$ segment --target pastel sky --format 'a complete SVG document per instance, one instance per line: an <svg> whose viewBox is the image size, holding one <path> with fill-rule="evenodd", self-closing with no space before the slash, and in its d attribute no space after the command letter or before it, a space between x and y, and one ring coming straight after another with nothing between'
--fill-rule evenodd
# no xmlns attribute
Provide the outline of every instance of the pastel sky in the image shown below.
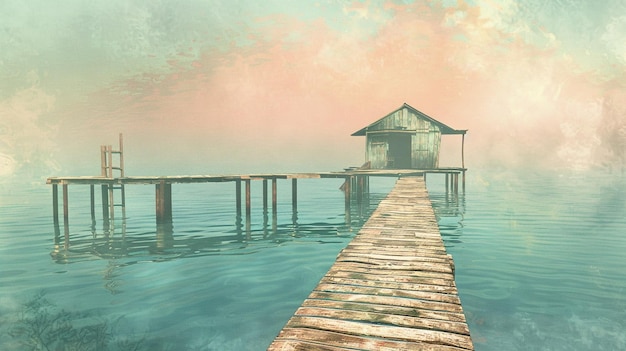
<svg viewBox="0 0 626 351"><path fill-rule="evenodd" d="M0 5L0 179L31 177L37 179L55 175L99 175L99 145L116 143L119 131L125 135L127 175L198 174L337 170L364 162L364 138L349 135L406 103L457 129L470 129L465 141L467 167L519 167L581 169L622 166L626 163L626 2L622 0L458 0L377 1L199 0L160 1L100 0L93 1L1 0ZM445 137L442 164L457 165L461 138Z"/></svg>

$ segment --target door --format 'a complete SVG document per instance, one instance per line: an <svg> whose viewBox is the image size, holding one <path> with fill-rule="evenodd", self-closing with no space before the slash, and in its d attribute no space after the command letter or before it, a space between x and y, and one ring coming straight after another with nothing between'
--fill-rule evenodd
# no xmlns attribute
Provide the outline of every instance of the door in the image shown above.
<svg viewBox="0 0 626 351"><path fill-rule="evenodd" d="M388 168L401 169L411 169L411 134L407 133L389 133L389 148L387 157L388 159Z"/></svg>

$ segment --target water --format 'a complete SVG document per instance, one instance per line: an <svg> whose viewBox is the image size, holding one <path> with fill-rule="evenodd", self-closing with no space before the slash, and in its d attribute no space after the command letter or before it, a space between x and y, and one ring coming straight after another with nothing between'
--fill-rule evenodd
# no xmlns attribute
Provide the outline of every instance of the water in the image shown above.
<svg viewBox="0 0 626 351"><path fill-rule="evenodd" d="M51 220L51 190L45 186L3 187L0 202L0 350L27 350L28 342L85 349L138 350L264 350L333 262L338 252L350 241L361 223L353 209L351 226L345 224L343 195L338 189L340 180L299 180L297 221L292 218L290 184L279 180L279 206L276 232L261 210L261 182L252 182L252 224L250 234L236 224L233 183L173 185L174 227L156 228L154 217L154 188L150 186L127 186L127 224L116 222L114 228L103 228L98 211L95 227L90 219L88 187L70 186L70 245L66 250L63 225L56 234ZM621 176L606 174L533 174L517 175L476 171L468 173L467 194L458 198L446 195L440 177L432 176L428 179L429 190L448 250L455 258L457 283L476 350L626 350L626 335L622 332L626 318L626 218L626 181ZM371 211L393 184L393 179L372 179Z"/></svg>
<svg viewBox="0 0 626 351"><path fill-rule="evenodd" d="M453 255L456 265L456 280L476 350L626 350L626 258L626 178L619 175L593 173L583 174L505 174L471 178L470 190L457 204L448 202L442 194L431 193L440 214L440 226L449 252Z"/></svg>
<svg viewBox="0 0 626 351"><path fill-rule="evenodd" d="M34 346L104 349L179 350L264 350L332 264L339 251L346 246L370 212L394 183L388 180L381 185L384 192L370 196L371 205L364 208L361 216L355 210L348 225L345 220L344 195L339 189L342 180L298 180L298 212L295 221L292 214L290 182L278 180L278 214L274 231L271 212L267 216L262 209L262 189L260 180L252 182L252 215L250 232L236 216L234 183L184 184L173 186L173 226L157 227L155 223L153 186L126 186L126 221L116 220L114 228L107 228L100 222L101 214L96 210L96 224L92 223L89 206L89 186L69 186L69 244L66 248L64 225L54 231L51 213L51 191L49 186L13 188L6 186L2 195L0 225L0 350L19 350ZM72 321L71 327L54 325L51 320ZM48 331L40 332L45 325L51 325ZM69 341L60 342L62 335Z"/></svg>

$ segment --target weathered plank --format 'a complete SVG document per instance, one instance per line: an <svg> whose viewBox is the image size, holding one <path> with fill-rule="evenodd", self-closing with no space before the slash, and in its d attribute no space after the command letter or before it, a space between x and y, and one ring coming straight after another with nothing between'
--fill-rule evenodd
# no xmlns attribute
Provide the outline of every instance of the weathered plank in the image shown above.
<svg viewBox="0 0 626 351"><path fill-rule="evenodd" d="M301 306L306 307L323 307L341 309L355 311L361 311L383 313L393 315L397 315L419 317L446 321L466 323L465 315L462 313L442 311L422 310L409 307L382 305L367 303L310 299L306 299Z"/></svg>
<svg viewBox="0 0 626 351"><path fill-rule="evenodd" d="M449 294L445 294L434 292L395 288L376 287L355 285L338 283L326 283L322 282L314 289L319 291L328 292L354 293L381 296L391 296L427 300L438 302L442 302L460 305L460 300L457 295Z"/></svg>
<svg viewBox="0 0 626 351"><path fill-rule="evenodd" d="M462 313L462 308L460 305L448 303L405 298L392 296L380 296L351 293L342 293L326 292L314 290L308 297L312 299L320 299L340 301L346 301L368 303L395 306L408 307L420 309L439 311L445 311L458 313Z"/></svg>
<svg viewBox="0 0 626 351"><path fill-rule="evenodd" d="M304 328L284 328L279 335L282 348L275 348L275 350L325 350L320 348L320 344L326 347L336 347L340 350L368 350L387 351L410 350L433 351L453 351L466 350L450 346L435 345L419 342L392 340L338 333L331 331L316 330ZM299 346L301 341L304 341L304 347ZM331 348L330 350L337 350Z"/></svg>
<svg viewBox="0 0 626 351"><path fill-rule="evenodd" d="M326 276L321 279L320 283L338 283L354 285L393 289L397 289L427 292L435 292L443 294L448 294L452 296L456 296L456 287L453 285L433 285L409 283L392 281L393 282L386 282L377 280L365 279L356 279Z"/></svg>
<svg viewBox="0 0 626 351"><path fill-rule="evenodd" d="M313 307L300 307L294 315L303 316L320 317L352 321L369 322L381 325L388 325L417 328L443 331L465 335L469 335L469 329L465 323L443 321L411 316L405 316L394 314L358 311Z"/></svg>
<svg viewBox="0 0 626 351"><path fill-rule="evenodd" d="M445 345L468 349L473 349L470 337L467 335L463 335L441 331L383 325L371 323L366 323L326 318L299 316L293 316L288 323L287 326L291 328L312 328L323 330L351 334L385 338L393 340L412 341L418 341L426 343Z"/></svg>
<svg viewBox="0 0 626 351"><path fill-rule="evenodd" d="M451 280L455 279L452 273L448 274L440 272L419 271L414 269L406 269L405 267L393 266L394 265L375 266L370 264L357 262L336 262L328 272L330 274L342 272L361 273L371 274L370 279L377 280L376 275L387 275L415 277L425 277Z"/></svg>

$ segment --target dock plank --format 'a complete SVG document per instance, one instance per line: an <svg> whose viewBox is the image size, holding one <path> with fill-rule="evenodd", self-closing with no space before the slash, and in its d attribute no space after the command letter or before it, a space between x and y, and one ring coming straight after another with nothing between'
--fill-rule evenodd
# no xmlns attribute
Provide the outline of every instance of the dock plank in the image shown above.
<svg viewBox="0 0 626 351"><path fill-rule="evenodd" d="M446 251L422 176L399 178L394 188L380 204L355 237L337 257L336 261L317 286L290 319L271 345L268 350L391 350L410 349L451 351L456 350L473 350L473 345L454 279L454 263Z"/></svg>

